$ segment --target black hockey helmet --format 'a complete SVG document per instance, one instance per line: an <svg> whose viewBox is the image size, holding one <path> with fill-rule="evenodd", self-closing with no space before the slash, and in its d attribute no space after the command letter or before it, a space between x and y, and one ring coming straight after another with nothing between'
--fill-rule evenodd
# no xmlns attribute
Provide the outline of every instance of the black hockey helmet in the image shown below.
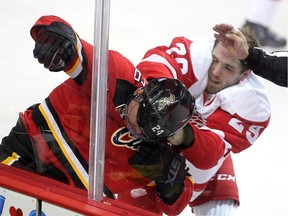
<svg viewBox="0 0 288 216"><path fill-rule="evenodd" d="M142 131L148 139L155 140L160 139L167 138L171 136L180 129L186 125L186 124L191 118L193 114L195 104L195 100L184 85L179 80L170 78L153 79L144 87L142 92L134 97L140 104L137 115L137 122Z"/></svg>

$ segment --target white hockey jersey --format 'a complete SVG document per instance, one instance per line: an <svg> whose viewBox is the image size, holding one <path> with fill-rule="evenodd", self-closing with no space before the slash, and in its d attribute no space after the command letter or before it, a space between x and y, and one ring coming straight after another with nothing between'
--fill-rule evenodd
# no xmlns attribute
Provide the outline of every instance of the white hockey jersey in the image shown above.
<svg viewBox="0 0 288 216"><path fill-rule="evenodd" d="M231 151L237 153L251 146L268 125L270 118L270 104L264 86L252 71L247 78L235 85L224 89L213 95L207 95L205 92L208 76L208 70L212 62L212 51L214 43L214 39L208 37L204 37L193 42L187 38L181 37L176 37L172 41L169 47L165 46L156 47L148 51L137 67L148 80L153 78L168 77L176 78L183 82L196 99L196 110L190 122L190 124L194 132L195 140L191 147L180 151L186 158L189 171L195 182L195 191L191 200L194 200L201 192L209 179L214 175L221 165L226 155Z"/></svg>

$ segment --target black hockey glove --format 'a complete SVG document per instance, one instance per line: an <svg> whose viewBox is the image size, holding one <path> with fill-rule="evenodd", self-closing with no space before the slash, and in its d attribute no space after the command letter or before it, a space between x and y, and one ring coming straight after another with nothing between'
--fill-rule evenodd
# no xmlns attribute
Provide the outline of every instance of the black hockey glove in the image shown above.
<svg viewBox="0 0 288 216"><path fill-rule="evenodd" d="M37 58L39 63L44 64L44 67L51 71L56 72L64 70L67 65L72 61L76 54L77 39L74 31L69 27L63 23L59 22L54 22L46 27L40 29L37 33L37 39L33 53L35 58Z"/></svg>
<svg viewBox="0 0 288 216"><path fill-rule="evenodd" d="M134 168L144 176L150 179L155 181L156 185L156 190L158 195L166 204L170 205L174 204L183 191L184 187L184 183L186 174L185 165L185 158L179 154L174 151L170 146L165 143L145 143L147 142L141 144L138 151L128 160L130 165Z"/></svg>

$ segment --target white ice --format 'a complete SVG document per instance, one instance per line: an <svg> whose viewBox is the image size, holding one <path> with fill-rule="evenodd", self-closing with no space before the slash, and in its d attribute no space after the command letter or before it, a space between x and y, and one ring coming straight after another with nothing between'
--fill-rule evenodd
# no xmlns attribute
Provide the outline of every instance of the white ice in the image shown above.
<svg viewBox="0 0 288 216"><path fill-rule="evenodd" d="M0 7L0 37L1 43L0 60L1 64L0 81L0 137L7 135L17 119L18 113L34 103L42 101L54 87L67 77L62 73L50 73L41 66L33 56L32 52L34 45L29 32L31 27L40 16L51 14L62 17L70 23L82 38L93 43L94 14L94 1L58 0L1 0ZM110 48L120 52L130 59L135 64L139 61L146 50L157 45L168 45L173 36L185 36L192 39L196 37L212 33L212 26L217 23L225 22L239 26L243 25L245 14L245 1L237 0L201 0L196 1L188 0L146 0L142 1L130 0L111 0L110 37ZM234 156L234 160L241 202L238 212L238 216L270 215L276 216L288 215L288 188L287 184L288 148L288 136L287 132L288 116L288 90L275 85L263 80L270 94L272 107L272 118L269 126L263 134L250 149ZM288 36L287 29L287 0L282 0L281 5L272 24L272 29L283 36ZM192 215L188 207L181 215Z"/></svg>

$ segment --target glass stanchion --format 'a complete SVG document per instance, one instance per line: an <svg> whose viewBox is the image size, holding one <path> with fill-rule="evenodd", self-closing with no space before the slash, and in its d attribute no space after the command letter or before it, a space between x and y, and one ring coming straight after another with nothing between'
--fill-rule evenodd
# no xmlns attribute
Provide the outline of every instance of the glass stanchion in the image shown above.
<svg viewBox="0 0 288 216"><path fill-rule="evenodd" d="M110 0L96 0L95 5L95 17L94 24L95 28L94 33L94 46L93 67L91 97L90 142L89 174L89 184L88 197L91 199L101 201L103 198L104 172L105 135L106 131L106 106L107 84L108 55L109 33L110 7Z"/></svg>

